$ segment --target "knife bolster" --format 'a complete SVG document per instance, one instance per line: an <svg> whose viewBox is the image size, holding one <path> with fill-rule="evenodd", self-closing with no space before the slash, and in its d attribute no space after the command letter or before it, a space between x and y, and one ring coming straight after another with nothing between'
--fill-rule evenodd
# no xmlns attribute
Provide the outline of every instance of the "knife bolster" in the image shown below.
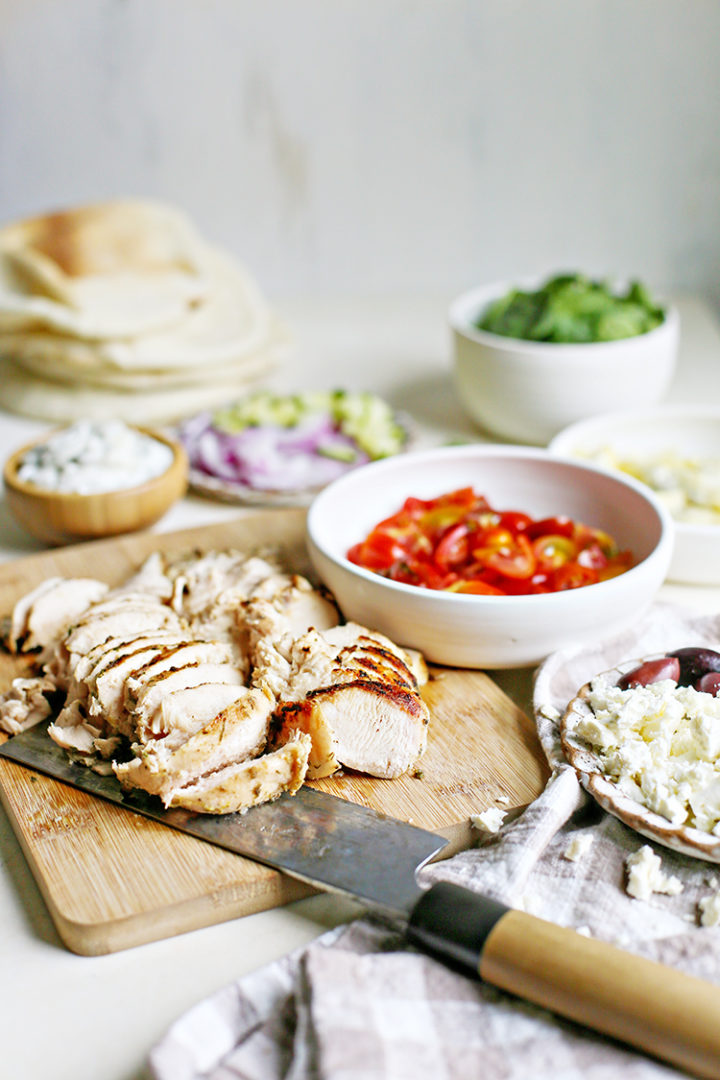
<svg viewBox="0 0 720 1080"><path fill-rule="evenodd" d="M465 969L477 977L481 956L487 939L497 923L510 909L503 904L448 882L441 882L434 885L423 894L411 913L407 930L407 937L409 941L426 951Z"/></svg>

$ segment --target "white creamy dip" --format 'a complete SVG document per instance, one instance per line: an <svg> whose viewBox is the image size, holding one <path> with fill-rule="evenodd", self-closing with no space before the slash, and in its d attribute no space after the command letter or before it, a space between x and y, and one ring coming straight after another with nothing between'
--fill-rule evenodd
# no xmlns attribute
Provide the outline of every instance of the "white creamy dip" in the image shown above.
<svg viewBox="0 0 720 1080"><path fill-rule="evenodd" d="M99 422L81 420L54 434L47 440L29 449L20 462L16 475L21 481L46 490L85 495L115 491L138 486L166 471L172 463L173 454L168 446L118 420Z"/></svg>

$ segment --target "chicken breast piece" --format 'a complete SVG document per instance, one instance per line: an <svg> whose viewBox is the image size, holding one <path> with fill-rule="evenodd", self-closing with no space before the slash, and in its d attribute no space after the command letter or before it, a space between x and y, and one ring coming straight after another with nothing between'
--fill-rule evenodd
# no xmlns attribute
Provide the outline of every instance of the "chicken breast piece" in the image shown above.
<svg viewBox="0 0 720 1080"><path fill-rule="evenodd" d="M270 745L281 745L295 727L311 736L312 748L309 757L308 778L330 776L340 765L385 778L399 776L415 764L426 748L429 714L411 671L399 656L363 627L353 626L338 633L334 629L321 635L312 631L295 641L291 654L289 674L271 723Z"/></svg>
<svg viewBox="0 0 720 1080"><path fill-rule="evenodd" d="M143 742L158 735L166 734L163 723L162 701L171 693L177 690L194 688L200 685L212 686L219 685L245 686L241 673L230 663L197 662L174 670L165 671L139 687L136 693L126 690L125 701L135 726L136 737Z"/></svg>
<svg viewBox="0 0 720 1080"><path fill-rule="evenodd" d="M25 678L19 677L13 680L9 689L0 699L0 729L10 734L17 734L34 726L47 718L51 713L51 706L45 694L55 689L53 682L44 676Z"/></svg>
<svg viewBox="0 0 720 1080"><path fill-rule="evenodd" d="M174 725L169 735L145 745L135 745L136 758L115 766L115 773L125 786L138 787L167 801L175 790L192 782L207 773L259 755L266 746L269 721L274 701L260 691L218 686L200 686L170 695L163 706L181 714L185 725L190 714L199 722L210 713L203 726L188 737ZM237 696L223 705L223 696L232 691Z"/></svg>
<svg viewBox="0 0 720 1080"><path fill-rule="evenodd" d="M299 789L305 779L310 742L308 735L299 734L279 749L249 761L230 765L174 792L166 802L166 806L179 807L202 813L222 814L245 811L253 806L272 801L284 793L293 794Z"/></svg>
<svg viewBox="0 0 720 1080"><path fill-rule="evenodd" d="M116 650L113 661L100 665L99 673L97 668L87 677L86 684L89 690L87 711L89 716L103 716L108 726L132 739L135 733L134 724L126 705L127 683L157 661L168 658L178 650L186 648L188 643L174 640L165 644L150 642L118 655Z"/></svg>
<svg viewBox="0 0 720 1080"><path fill-rule="evenodd" d="M73 654L81 656L89 652L93 647L106 641L111 638L127 638L150 630L173 629L179 632L182 628L182 624L175 613L164 604L148 601L140 603L118 603L114 608L95 613L91 612L71 629L62 643L69 656Z"/></svg>
<svg viewBox="0 0 720 1080"><path fill-rule="evenodd" d="M66 631L78 618L107 593L108 587L105 583L89 578L67 579L56 578L44 583L16 605L12 615L11 634L16 652L20 641L21 651L50 650L56 645Z"/></svg>

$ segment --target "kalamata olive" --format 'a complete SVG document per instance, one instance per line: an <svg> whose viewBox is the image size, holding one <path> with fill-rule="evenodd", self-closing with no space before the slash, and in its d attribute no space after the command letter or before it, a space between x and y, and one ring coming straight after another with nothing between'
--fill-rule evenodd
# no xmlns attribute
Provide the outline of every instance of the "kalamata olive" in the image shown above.
<svg viewBox="0 0 720 1080"><path fill-rule="evenodd" d="M679 686L693 686L701 676L711 672L720 672L720 653L711 649L702 647L684 647L668 654L669 657L677 657L680 662L680 671Z"/></svg>
<svg viewBox="0 0 720 1080"><path fill-rule="evenodd" d="M699 678L695 684L695 689L712 695L717 696L720 685L720 672L709 672Z"/></svg>
<svg viewBox="0 0 720 1080"><path fill-rule="evenodd" d="M617 685L623 690L640 686L646 686L662 680L669 679L677 682L680 674L680 661L674 657L667 656L658 659L646 661L631 671L622 676Z"/></svg>

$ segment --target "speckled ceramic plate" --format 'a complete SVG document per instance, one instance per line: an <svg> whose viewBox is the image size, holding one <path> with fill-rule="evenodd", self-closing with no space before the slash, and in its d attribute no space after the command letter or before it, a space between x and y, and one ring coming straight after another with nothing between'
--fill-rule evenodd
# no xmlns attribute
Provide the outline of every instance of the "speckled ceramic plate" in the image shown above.
<svg viewBox="0 0 720 1080"><path fill-rule="evenodd" d="M601 807L647 838L676 851L712 862L720 863L720 837L683 825L673 825L669 820L622 793L614 782L603 773L599 757L577 732L577 723L593 714L589 701L590 684L586 683L570 702L559 724L563 754L574 767L583 786ZM614 685L622 675L646 660L655 659L666 654L654 653L619 665L600 675Z"/></svg>

